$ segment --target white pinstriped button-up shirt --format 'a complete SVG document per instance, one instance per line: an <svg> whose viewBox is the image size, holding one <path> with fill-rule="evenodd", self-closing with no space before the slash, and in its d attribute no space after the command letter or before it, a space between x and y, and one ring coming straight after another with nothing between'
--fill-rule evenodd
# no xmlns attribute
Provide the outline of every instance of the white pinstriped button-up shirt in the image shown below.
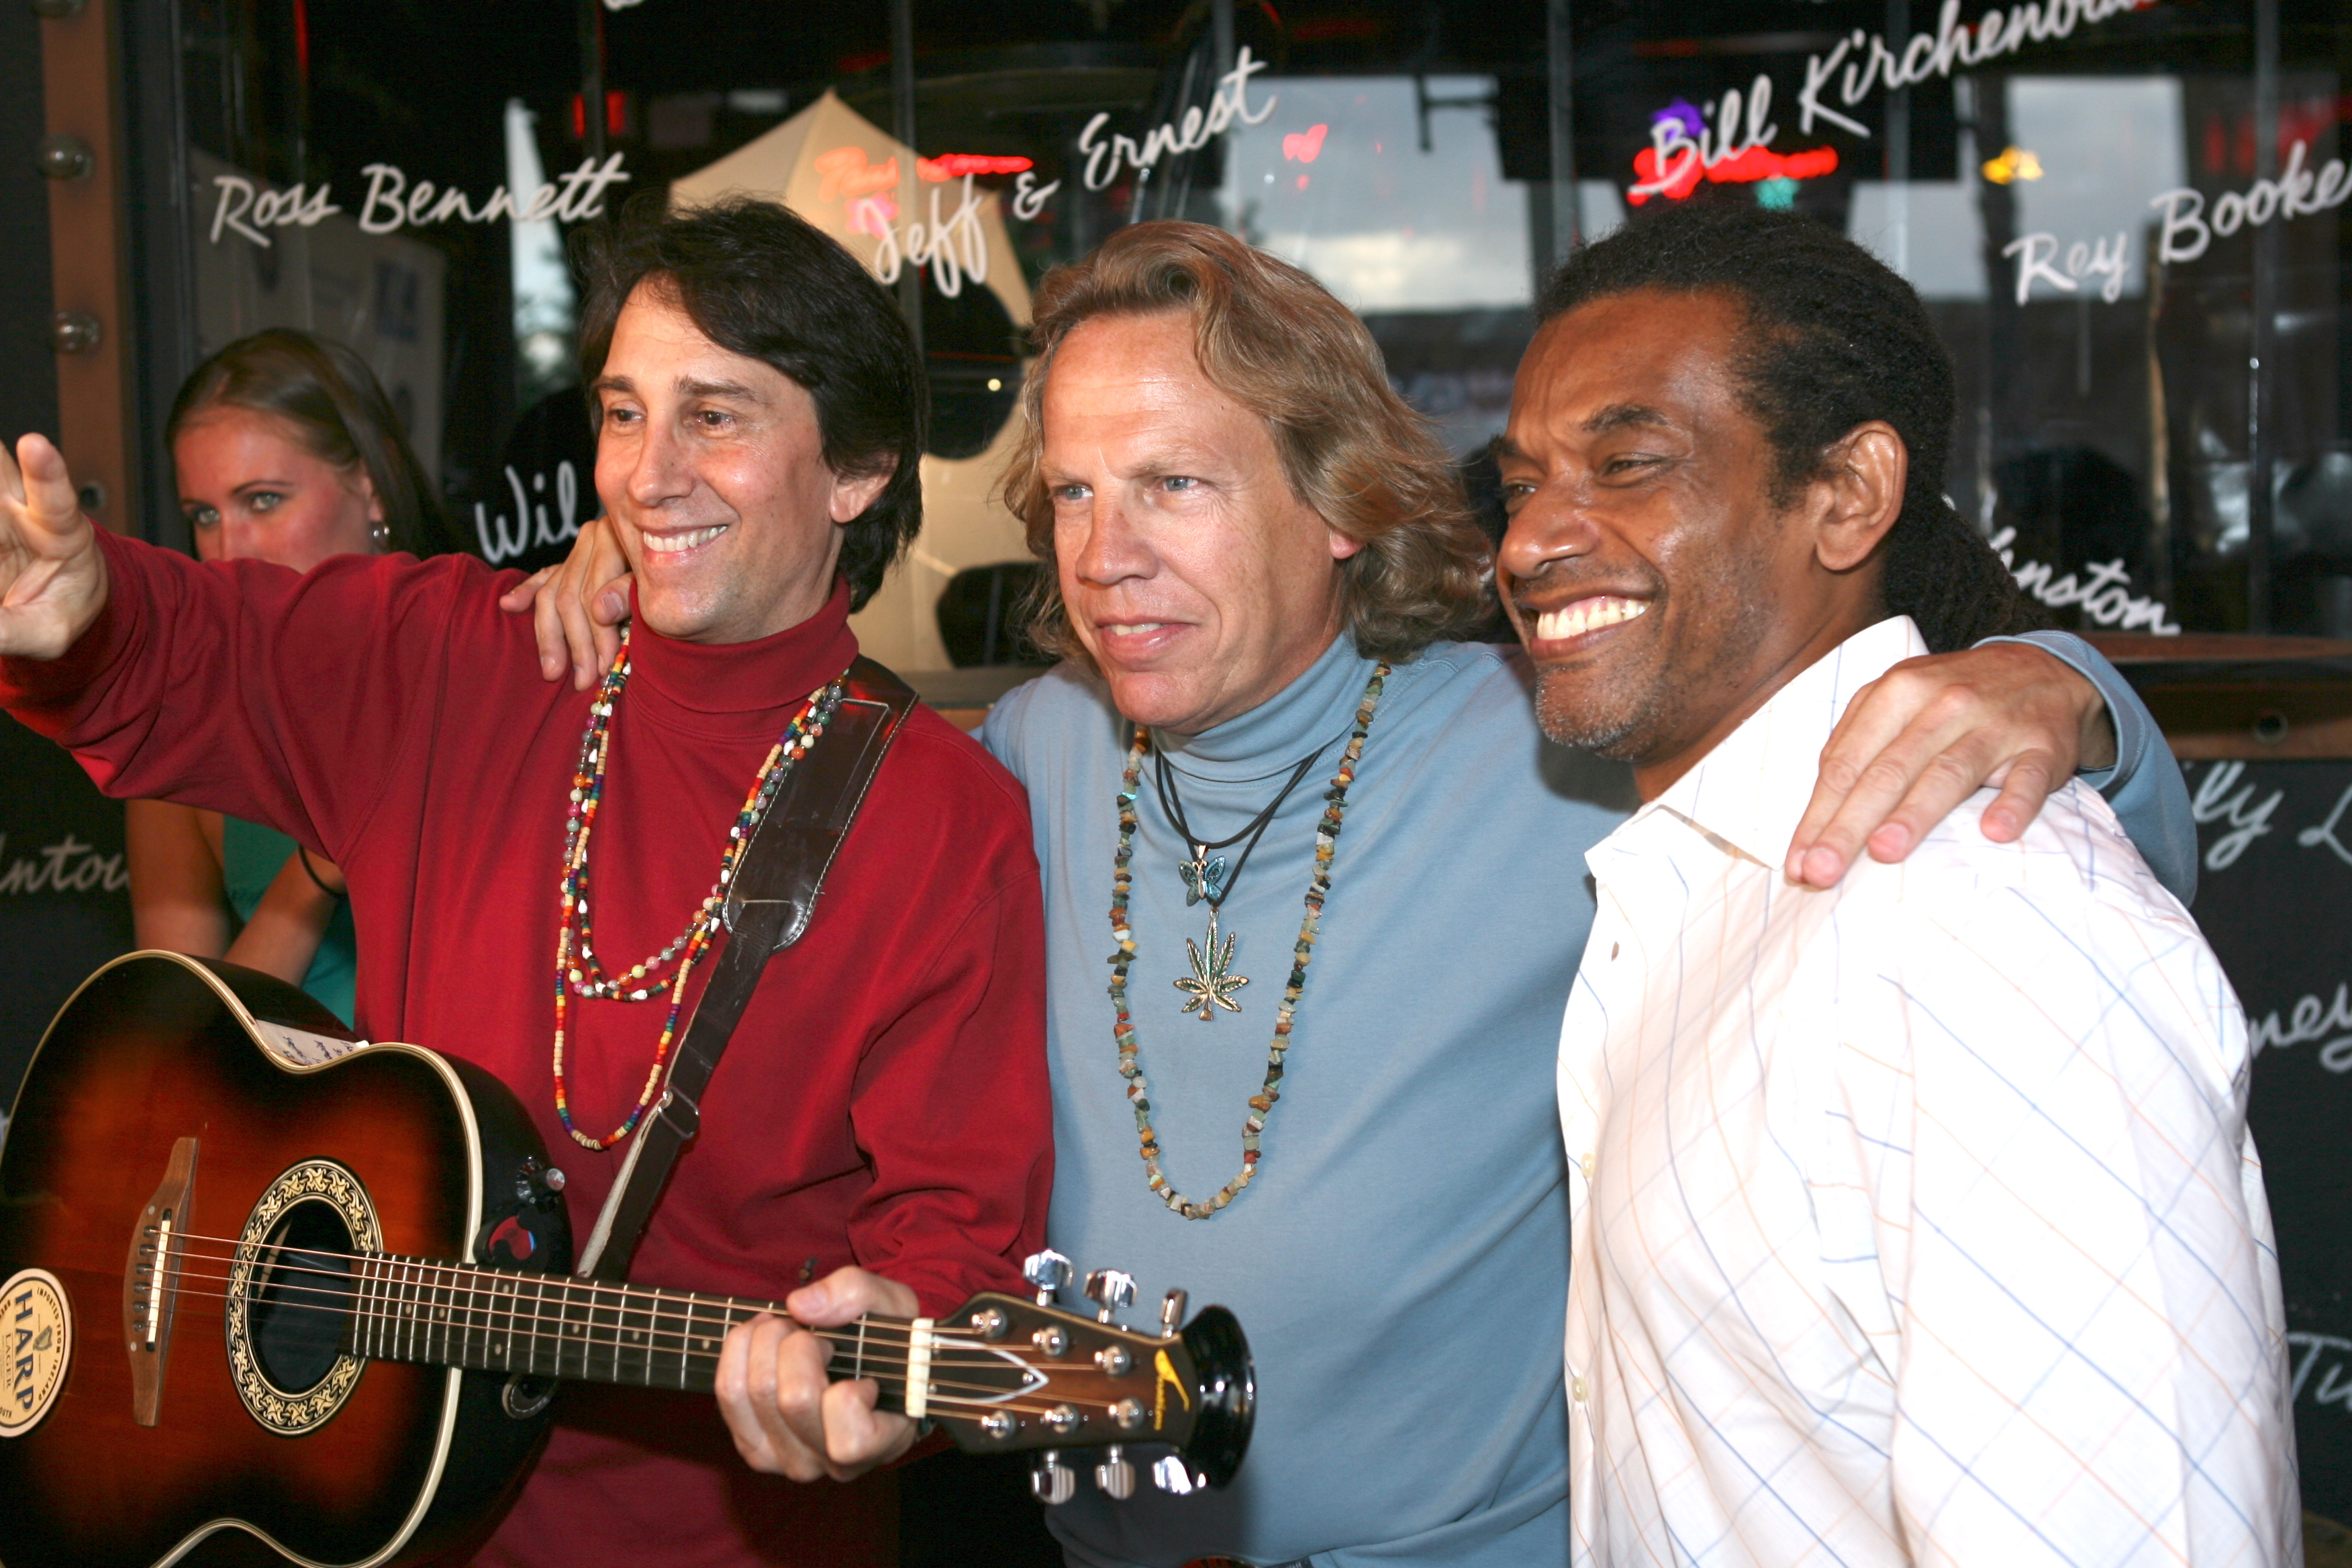
<svg viewBox="0 0 2352 1568"><path fill-rule="evenodd" d="M1580 1565L2250 1564L2301 1561L2281 1297L2260 1170L2245 1124L2248 1039L2238 1002L2191 920L2151 876L2100 798L2076 782L2056 794L2018 845L1981 837L1982 791L1898 866L1864 861L1833 890L1796 889L1779 870L1833 723L1858 688L1925 647L1906 617L1861 632L1789 684L1693 771L1590 853L1600 909L1564 1023L1559 1088L1572 1182L1572 1267L1567 1328L1574 1560Z"/></svg>

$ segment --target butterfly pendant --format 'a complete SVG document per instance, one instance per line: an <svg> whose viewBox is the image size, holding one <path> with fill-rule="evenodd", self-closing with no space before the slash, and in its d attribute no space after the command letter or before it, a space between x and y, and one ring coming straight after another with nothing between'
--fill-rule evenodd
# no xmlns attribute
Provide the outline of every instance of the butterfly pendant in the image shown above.
<svg viewBox="0 0 2352 1568"><path fill-rule="evenodd" d="M1205 900L1223 900L1228 862L1224 857L1208 858L1204 849L1192 859L1181 862L1179 868L1187 890L1186 905L1192 907Z"/></svg>

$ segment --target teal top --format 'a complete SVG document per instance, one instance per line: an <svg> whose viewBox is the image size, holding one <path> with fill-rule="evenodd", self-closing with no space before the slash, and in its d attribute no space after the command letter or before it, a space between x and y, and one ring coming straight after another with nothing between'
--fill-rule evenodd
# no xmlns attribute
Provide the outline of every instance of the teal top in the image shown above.
<svg viewBox="0 0 2352 1568"><path fill-rule="evenodd" d="M223 826L223 874L225 892L240 922L249 921L273 880L299 847L293 839L270 828L225 816ZM348 900L340 904L301 984L301 988L349 1025L355 1014L356 938Z"/></svg>

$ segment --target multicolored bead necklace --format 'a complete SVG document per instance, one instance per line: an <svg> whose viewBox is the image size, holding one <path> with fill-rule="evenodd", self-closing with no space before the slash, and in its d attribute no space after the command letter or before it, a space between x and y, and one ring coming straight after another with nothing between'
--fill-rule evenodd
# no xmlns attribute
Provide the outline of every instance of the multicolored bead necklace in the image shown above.
<svg viewBox="0 0 2352 1568"><path fill-rule="evenodd" d="M1239 1173L1205 1203L1192 1203L1173 1188L1163 1174L1126 984L1136 950L1127 914L1132 884L1131 865L1143 758L1150 745L1150 730L1137 725L1118 801L1120 830L1114 865L1114 888L1110 921L1118 949L1109 959L1113 973L1109 986L1121 1076L1127 1079L1150 1187L1171 1209L1186 1219L1206 1219L1228 1205L1254 1178L1260 1164L1260 1137L1277 1099L1293 1023L1330 885L1330 873L1349 789L1391 667L1379 662L1362 695L1351 736L1325 799L1327 804L1316 833L1315 868L1305 900L1305 913L1294 953L1294 963L1277 1012L1263 1088L1251 1099L1242 1134L1243 1162Z"/></svg>
<svg viewBox="0 0 2352 1568"><path fill-rule="evenodd" d="M569 798L555 969L554 1086L559 1118L572 1139L589 1150L608 1150L632 1134L654 1099L677 1034L683 997L691 971L716 937L736 865L793 764L820 738L842 699L845 683L839 679L812 693L764 760L729 835L716 880L677 939L617 978L605 975L593 952L589 904L588 849L605 781L612 715L632 669L625 626L620 648L593 702ZM667 988L668 1010L643 1089L634 1109L615 1130L600 1139L582 1132L571 1118L564 1066L569 994L635 1003L649 1000ZM665 988L656 973L675 958L678 967Z"/></svg>

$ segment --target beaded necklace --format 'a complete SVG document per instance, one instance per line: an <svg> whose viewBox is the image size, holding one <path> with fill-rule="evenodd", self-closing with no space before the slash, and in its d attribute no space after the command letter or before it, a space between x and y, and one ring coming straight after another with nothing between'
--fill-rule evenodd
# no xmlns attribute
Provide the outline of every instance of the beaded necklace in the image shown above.
<svg viewBox="0 0 2352 1568"><path fill-rule="evenodd" d="M677 939L616 978L605 974L593 951L587 853L605 781L612 715L630 675L629 628L624 626L620 648L593 702L569 800L563 870L560 885L562 916L555 956L555 1015L553 1071L556 1107L562 1125L572 1140L590 1150L609 1150L634 1131L654 1098L676 1036L685 989L696 964L716 938L734 870L760 822L794 763L821 736L844 695L841 678L812 693L762 762L730 834L712 890L696 908ZM667 988L668 1010L643 1089L633 1110L615 1130L600 1139L582 1132L571 1118L564 1067L569 994L643 1003ZM677 958L676 974L664 988L656 973Z"/></svg>
<svg viewBox="0 0 2352 1568"><path fill-rule="evenodd" d="M1110 921L1118 949L1110 958L1113 973L1109 986L1121 1076L1127 1078L1150 1188L1171 1209L1188 1220L1206 1219L1225 1206L1253 1180L1260 1163L1260 1136L1276 1101L1295 1014L1330 887L1330 873L1348 795L1391 666L1381 661L1365 688L1344 757L1325 796L1327 805L1316 832L1315 868L1305 900L1305 910L1289 977L1276 1016L1265 1079L1244 1122L1242 1167L1238 1174L1204 1204L1186 1200L1166 1179L1160 1163L1160 1149L1151 1122L1148 1087L1139 1064L1139 1047L1129 1005L1127 979L1136 949L1128 916L1142 762L1150 743L1148 728L1136 726L1118 801L1120 830L1114 865L1114 888Z"/></svg>

